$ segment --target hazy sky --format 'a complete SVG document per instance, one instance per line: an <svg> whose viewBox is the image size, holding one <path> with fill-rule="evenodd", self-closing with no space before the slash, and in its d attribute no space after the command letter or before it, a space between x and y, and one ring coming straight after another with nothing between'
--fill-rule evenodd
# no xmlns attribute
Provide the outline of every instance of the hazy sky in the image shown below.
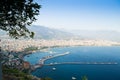
<svg viewBox="0 0 120 80"><path fill-rule="evenodd" d="M33 24L41 25L53 28L73 29L81 29L94 30L98 29L96 30L120 30L120 0L34 0L36 1L42 5L42 7L40 11L40 16L38 16L38 20Z"/></svg>

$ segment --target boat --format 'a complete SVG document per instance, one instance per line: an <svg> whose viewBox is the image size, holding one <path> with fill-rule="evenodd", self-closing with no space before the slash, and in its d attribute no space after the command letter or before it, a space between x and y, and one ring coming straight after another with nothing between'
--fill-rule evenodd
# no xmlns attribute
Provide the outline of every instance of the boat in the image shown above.
<svg viewBox="0 0 120 80"><path fill-rule="evenodd" d="M75 80L77 78L73 77L72 76L72 80Z"/></svg>
<svg viewBox="0 0 120 80"><path fill-rule="evenodd" d="M48 53L53 54L53 52L51 51Z"/></svg>
<svg viewBox="0 0 120 80"><path fill-rule="evenodd" d="M58 64L56 61L54 64Z"/></svg>
<svg viewBox="0 0 120 80"><path fill-rule="evenodd" d="M54 63L49 63L52 64Z"/></svg>
<svg viewBox="0 0 120 80"><path fill-rule="evenodd" d="M54 70L56 70L56 68L51 68Z"/></svg>
<svg viewBox="0 0 120 80"><path fill-rule="evenodd" d="M65 52L65 54L69 54L71 52Z"/></svg>

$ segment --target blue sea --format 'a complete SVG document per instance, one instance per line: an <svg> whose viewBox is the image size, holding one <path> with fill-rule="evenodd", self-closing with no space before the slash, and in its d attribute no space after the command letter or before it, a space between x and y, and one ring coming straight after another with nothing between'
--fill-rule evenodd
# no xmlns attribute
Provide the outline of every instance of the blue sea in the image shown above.
<svg viewBox="0 0 120 80"><path fill-rule="evenodd" d="M72 80L72 77L75 77L76 79L77 80L81 80L82 75L83 76L87 76L88 78L88 80L120 80L120 47L118 46L106 47L88 46L79 46L75 47L65 47L51 48L50 51L46 52L41 52L39 51L32 54L30 54L24 57L24 60L28 61L33 65L37 63L38 63L39 59L40 59L45 56L53 54L59 54L64 53L69 51L70 53L70 54L54 58L50 59L45 61L45 64L53 63L58 62L116 62L119 64L115 65L76 65L70 64L60 65L48 66L44 66L35 70L31 74L38 77L49 77L53 79L54 80ZM56 68L56 70L53 70L53 68Z"/></svg>

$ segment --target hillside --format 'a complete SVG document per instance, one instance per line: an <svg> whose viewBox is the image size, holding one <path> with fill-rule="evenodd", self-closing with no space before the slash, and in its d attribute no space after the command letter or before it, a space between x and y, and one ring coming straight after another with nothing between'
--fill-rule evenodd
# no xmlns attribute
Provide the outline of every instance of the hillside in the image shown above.
<svg viewBox="0 0 120 80"><path fill-rule="evenodd" d="M69 39L79 37L77 36L72 34L72 33L59 30L55 29L52 29L47 27L34 25L28 28L32 31L35 32L35 38L44 39Z"/></svg>
<svg viewBox="0 0 120 80"><path fill-rule="evenodd" d="M60 30L46 27L37 25L33 25L27 28L31 29L30 30L31 32L32 30L35 34L34 38L37 39L86 39L101 40L105 40L116 41L120 42L120 37L117 35L120 35L120 32L119 31L107 30L63 30L65 29ZM0 37L1 39L5 38L9 38L7 34L6 33L6 32L0 30Z"/></svg>
<svg viewBox="0 0 120 80"><path fill-rule="evenodd" d="M72 34L80 36L85 39L89 39L100 40L105 40L116 41L120 42L120 36L119 38L120 32L119 31L109 30L73 30L69 32L72 32Z"/></svg>
<svg viewBox="0 0 120 80"><path fill-rule="evenodd" d="M35 25L31 25L33 26L28 27L29 30L34 32L35 34L34 38L37 39L66 39L77 38L79 37L72 34L72 33L59 30L55 29L52 29L47 27ZM9 38L9 37L6 32L5 32L1 30L0 31L0 38Z"/></svg>

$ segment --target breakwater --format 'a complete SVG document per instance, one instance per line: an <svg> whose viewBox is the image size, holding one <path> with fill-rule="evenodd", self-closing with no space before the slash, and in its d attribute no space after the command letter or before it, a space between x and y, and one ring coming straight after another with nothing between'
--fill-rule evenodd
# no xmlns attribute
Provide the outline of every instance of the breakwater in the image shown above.
<svg viewBox="0 0 120 80"><path fill-rule="evenodd" d="M47 66L58 65L63 65L68 64L75 65L79 64L77 65L117 65L119 63L115 62L63 62L59 63L55 63L45 64L43 64Z"/></svg>
<svg viewBox="0 0 120 80"><path fill-rule="evenodd" d="M58 63L58 62L46 64L44 63L46 60L51 59L53 58L62 56L70 54L70 52L65 52L65 53L53 55L51 55L44 57L41 59L40 59L38 63L32 66L32 70L33 69L39 68L43 66L47 66L60 65L64 65L68 64L73 65L116 65L119 63L115 62L64 62Z"/></svg>
<svg viewBox="0 0 120 80"><path fill-rule="evenodd" d="M44 66L49 66L60 65L64 65L68 64L73 65L117 65L119 63L115 62L63 62L59 63L55 62L56 63L44 64L38 64L34 65L34 69Z"/></svg>
<svg viewBox="0 0 120 80"><path fill-rule="evenodd" d="M52 59L53 58L62 56L70 54L70 52L65 52L65 53L53 55L51 55L44 57L41 59L40 59L38 63L32 66L32 69L35 69L41 67L45 65L44 62L49 59Z"/></svg>

